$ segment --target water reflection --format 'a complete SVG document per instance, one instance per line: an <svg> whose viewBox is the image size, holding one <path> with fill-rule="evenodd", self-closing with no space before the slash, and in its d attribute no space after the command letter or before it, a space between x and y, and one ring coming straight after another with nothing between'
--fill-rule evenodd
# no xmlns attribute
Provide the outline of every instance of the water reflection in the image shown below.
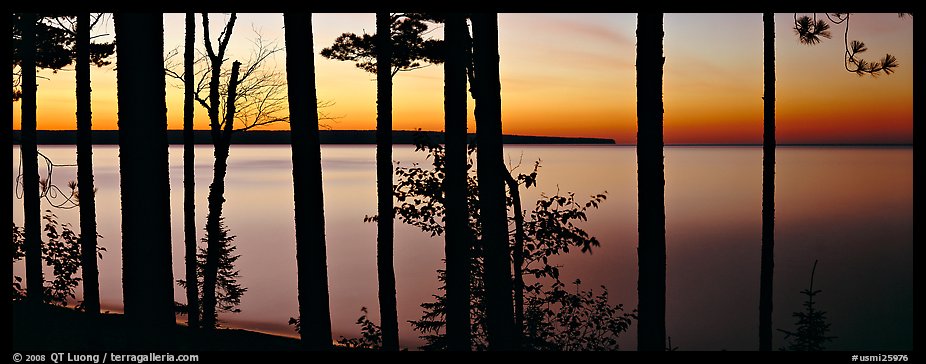
<svg viewBox="0 0 926 364"><path fill-rule="evenodd" d="M829 349L912 349L912 153L910 148L808 148L786 147L778 148L774 327L791 327L790 313L800 309L800 289L804 288L814 259L820 259L815 285L824 290L818 301L832 322L832 334L839 336ZM761 149L749 147L666 148L666 209L668 262L667 311L668 333L681 349L712 350L754 350L758 335L758 296L761 196ZM232 326L292 334L286 320L297 313L291 158L288 146L232 146L227 183L226 223L237 236L241 282L248 288L238 314L220 316ZM633 147L599 146L508 146L506 152L513 165L523 158L525 170L535 159L542 159L539 187L522 192L525 209L531 207L541 191L575 191L578 197L608 190L608 199L584 226L603 244L593 255L568 254L560 259L564 281L581 278L585 287L608 286L612 299L631 308L636 305L636 161ZM331 311L334 336L358 334L354 323L362 306L370 307L370 319L378 321L375 261L375 224L362 223L363 216L375 213L375 147L335 145L323 147L323 158ZM431 238L417 229L397 223L395 241L397 292L402 345L415 348L420 342L405 320L420 318L419 303L429 301L437 286L434 271L442 266L443 238ZM96 146L94 160L100 244L108 249L100 265L101 298L105 308L118 309L121 305L120 225L117 146ZM175 278L183 277L182 194L182 146L170 147L174 265ZM212 178L210 146L196 147L196 194L199 237L205 224L207 187ZM76 156L73 146L42 146L41 151L59 163L72 163ZM404 164L428 162L410 146L397 146L393 155ZM76 177L76 169L58 168L55 172L55 183L63 184ZM78 226L78 210L56 211L61 219ZM13 199L13 220L22 224L22 200ZM635 348L635 334L622 336L622 348ZM13 173L17 173L19 150L14 148ZM780 335L775 335L774 348L784 345ZM175 289L176 300L184 300L184 291Z"/></svg>

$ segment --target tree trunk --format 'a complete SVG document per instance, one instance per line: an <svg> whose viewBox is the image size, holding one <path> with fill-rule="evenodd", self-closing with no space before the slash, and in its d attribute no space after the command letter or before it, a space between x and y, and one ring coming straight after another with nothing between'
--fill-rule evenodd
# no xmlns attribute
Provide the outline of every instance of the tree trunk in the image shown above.
<svg viewBox="0 0 926 364"><path fill-rule="evenodd" d="M183 154L184 176L183 182L184 188L184 222L185 268L188 326L197 329L200 325L200 308L197 271L197 246L195 214L195 160L193 124L194 116L194 90L195 86L194 53L195 31L195 17L193 13L187 13L185 19L186 30L184 52L184 116L183 128L184 150Z"/></svg>
<svg viewBox="0 0 926 364"><path fill-rule="evenodd" d="M302 341L309 349L322 350L331 348L331 318L328 306L328 270L325 243L325 209L322 186L321 147L318 135L318 120L317 97L315 91L315 60L313 56L312 15L308 13L284 13L283 20L286 46L286 78L288 90L293 158L293 196L295 204L296 228L296 263L298 271L299 307Z"/></svg>
<svg viewBox="0 0 926 364"><path fill-rule="evenodd" d="M284 20L286 51L287 78L290 118L293 171L299 311L302 343L309 349L316 350L330 349L332 340L330 318L326 250L322 174L314 64L311 13L284 13Z"/></svg>
<svg viewBox="0 0 926 364"><path fill-rule="evenodd" d="M524 327L524 282L522 272L525 234L524 229L524 218L522 209L518 183L509 172L504 174L513 203L515 226L515 243L512 252L513 267L514 303L515 329L519 333L523 333Z"/></svg>
<svg viewBox="0 0 926 364"><path fill-rule="evenodd" d="M637 149L638 171L639 244L638 249L639 274L638 281L638 351L665 351L665 314L666 268L664 172L663 139L663 115L662 84L664 59L662 46L663 38L663 15L659 13L638 15L637 43L637 98L638 132Z"/></svg>
<svg viewBox="0 0 926 364"><path fill-rule="evenodd" d="M468 32L465 16L459 13L447 14L445 25L445 39L447 50L446 62L444 66L445 86L444 90L445 126L445 151L446 175L444 180L445 196L445 233L446 287L446 325L447 349L454 351L471 351L470 300L470 241L472 233L469 226L467 199L467 70L468 55L466 51Z"/></svg>
<svg viewBox="0 0 926 364"><path fill-rule="evenodd" d="M3 130L0 134L2 141L11 146L13 145L13 127L14 119L12 116L9 124L3 123ZM11 260L11 264L6 271L9 278L7 281L13 281L14 273L14 265ZM18 25L14 23L17 20L13 20L9 25L12 33ZM10 189L11 190L15 191L15 186L12 180L8 180ZM15 100L17 96L15 91L11 89L11 100ZM3 152L10 151L10 160L12 160L14 148L9 148ZM15 104L11 103L11 115Z"/></svg>
<svg viewBox="0 0 926 364"><path fill-rule="evenodd" d="M475 112L476 117L478 149L477 154L477 173L479 181L480 218L483 231L482 238L485 253L484 266L486 298L486 327L489 350L515 350L518 346L518 336L514 329L511 272L507 224L507 208L505 204L505 183L503 176L506 171L503 160L500 78L499 74L498 29L497 14L488 14L473 14L472 19L473 23L476 84L478 95Z"/></svg>
<svg viewBox="0 0 926 364"><path fill-rule="evenodd" d="M383 337L383 350L396 352L399 348L394 265L394 226L392 160L392 64L391 17L389 13L376 13L377 75L377 127L376 136L377 142L376 163L378 208L377 233L377 270L379 285L379 296L381 323Z"/></svg>
<svg viewBox="0 0 926 364"><path fill-rule="evenodd" d="M22 91L21 100L21 154L23 170L24 230L25 239L24 246L26 271L27 301L38 304L44 302L44 294L43 289L44 281L42 267L41 212L36 131L37 126L36 115L36 96L37 88L35 54L35 24L37 20L35 14L27 13L22 15L22 59L21 66L22 78L21 87Z"/></svg>
<svg viewBox="0 0 926 364"><path fill-rule="evenodd" d="M97 256L97 230L95 204L95 192L93 176L92 149L91 91L90 78L90 13L82 13L77 16L76 68L77 132L77 150L79 206L81 233L80 237L83 293L83 307L85 311L95 315L100 313L99 278Z"/></svg>
<svg viewBox="0 0 926 364"><path fill-rule="evenodd" d="M209 20L207 12L202 14L204 34L204 41L208 54L210 62L210 77L208 101L209 106L207 111L210 122L210 128L213 142L222 138L219 113L221 70L224 59L225 46L233 31L236 20L236 13L232 13L225 31L221 37L218 51L214 53L210 38L209 27Z"/></svg>
<svg viewBox="0 0 926 364"><path fill-rule="evenodd" d="M218 140L213 140L215 152L214 176L208 197L207 234L207 244L206 263L204 268L203 289L203 311L202 324L205 329L216 329L217 311L216 313L217 299L216 291L217 289L219 260L222 254L222 242L219 238L223 235L221 224L223 210L225 186L225 177L227 173L227 164L235 114L235 99L237 95L237 91L240 62L234 61L226 96L225 120Z"/></svg>
<svg viewBox="0 0 926 364"><path fill-rule="evenodd" d="M117 74L120 180L122 213L123 277L124 304L126 318L139 328L163 329L174 326L174 312L170 220L170 205L165 81L163 59L163 27L161 15L116 13L114 17L117 47L120 53L116 66ZM152 334L164 340L163 336Z"/></svg>
<svg viewBox="0 0 926 364"><path fill-rule="evenodd" d="M763 146L763 179L762 202L762 234L760 292L760 318L759 323L760 351L772 351L773 274L774 268L774 230L775 162L776 145L775 128L775 47L774 40L775 36L774 13L763 13L764 33L764 123Z"/></svg>
<svg viewBox="0 0 926 364"><path fill-rule="evenodd" d="M200 318L203 328L214 329L216 324L216 288L218 269L218 258L222 251L218 240L221 235L221 227L222 205L224 201L224 178L227 171L227 160L229 152L230 133L233 125L226 125L225 129L229 129L226 134L223 129L219 114L220 106L220 92L221 70L224 60L226 47L234 28L237 17L236 13L232 13L226 26L220 37L217 52L212 46L209 30L209 18L207 13L202 13L203 39L210 65L210 77L207 113L210 121L210 132L214 150L214 173L208 197L208 207L206 231L208 236L206 251L206 262L203 273L202 314ZM231 112L230 116L226 111L226 117L234 118L234 110L226 110ZM230 105L234 108L234 101Z"/></svg>

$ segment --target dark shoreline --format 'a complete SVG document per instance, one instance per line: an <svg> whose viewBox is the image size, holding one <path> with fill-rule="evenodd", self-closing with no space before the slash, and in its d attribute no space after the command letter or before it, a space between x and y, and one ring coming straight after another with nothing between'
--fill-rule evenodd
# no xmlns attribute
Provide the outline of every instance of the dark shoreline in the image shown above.
<svg viewBox="0 0 926 364"><path fill-rule="evenodd" d="M52 306L45 304L34 306L15 300L12 304L12 349L16 351L128 351L151 350L190 351L297 351L302 349L298 339L241 329L220 329L210 332L203 330L194 330L178 324L157 340L158 345L151 344L153 332L146 328L132 326L122 314L105 313L98 316L92 316L69 308Z"/></svg>
<svg viewBox="0 0 926 364"><path fill-rule="evenodd" d="M633 147L634 144L617 143L612 139L603 138L512 135L504 135L504 144L521 145L606 145L628 147ZM321 144L338 145L376 145L374 130L320 130ZM290 131L249 131L234 134L231 144L248 145L290 145ZM913 143L779 143L777 147L834 147L909 148L913 147ZM76 145L76 132L72 130L38 130L37 134L38 144L45 145ZM664 147L761 147L762 143L666 143ZM118 130L98 130L93 132L93 144L102 145L118 145ZM393 144L414 145L417 131L393 131ZM194 144L211 145L211 137L208 130L195 130L194 135ZM182 130L168 130L168 143L174 145L183 144ZM433 131L421 131L433 141L443 144L443 132ZM13 145L19 145L21 130L13 130L12 139ZM475 134L469 134L470 141L475 138Z"/></svg>
<svg viewBox="0 0 926 364"><path fill-rule="evenodd" d="M616 144L613 139L600 138L564 137L515 135L503 135L503 141L507 144L581 144L612 145ZM376 144L375 130L321 130L320 135L321 144ZM290 131L261 131L253 130L247 132L235 133L232 138L232 144L246 144L269 145L290 144ZM37 135L38 144L53 145L72 145L76 143L76 131L70 130L38 130ZM426 134L432 141L443 143L443 132L431 131L393 131L393 144L414 144L418 133ZM92 139L93 144L104 145L118 145L118 130L98 130L93 132ZM210 130L194 130L194 144L211 144ZM168 130L168 144L183 144L182 130ZM14 130L12 135L13 145L18 145L21 138L21 130ZM469 134L470 139L475 138L475 134Z"/></svg>

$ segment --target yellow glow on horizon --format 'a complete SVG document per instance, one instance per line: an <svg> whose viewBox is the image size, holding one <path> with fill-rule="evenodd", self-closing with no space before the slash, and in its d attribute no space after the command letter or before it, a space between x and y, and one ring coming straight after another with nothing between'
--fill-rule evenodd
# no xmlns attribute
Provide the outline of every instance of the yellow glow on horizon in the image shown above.
<svg viewBox="0 0 926 364"><path fill-rule="evenodd" d="M635 16L631 14L500 14L499 21L504 133L515 134L579 136L612 138L623 144L634 143L636 137ZM790 13L776 16L777 126L780 143L841 142L912 143L912 18L898 19L892 14L854 14L851 36L869 44L871 59L889 51L900 59L901 66L894 75L860 78L843 70L841 28L835 30L833 39L809 48L794 40ZM667 143L759 143L762 137L762 27L760 14L667 14L665 18L665 139ZM336 119L323 122L333 129L375 129L376 107L375 77L346 62L328 60L315 55L318 99L334 103L322 111ZM394 80L393 128L400 130L443 130L443 68L439 65L397 75ZM64 70L54 73L40 70L38 105L38 129L74 129L74 71ZM117 129L116 80L114 65L92 69L92 100L94 129ZM241 14L229 49L231 57L247 58L251 26L260 29L265 38L282 42L282 19L276 14ZM316 54L342 32L373 30L373 14L318 14L314 17ZM182 89L172 80L167 80L168 129L182 129ZM166 14L165 19L165 52L182 44L183 26L181 14ZM205 110L196 106L195 129L208 129ZM14 129L20 129L19 103L14 104ZM285 58L281 52L274 62L279 71L285 70ZM271 130L289 129L287 123L266 127ZM470 131L475 131L470 100ZM221 25L221 15L212 20ZM441 29L432 34L441 38Z"/></svg>

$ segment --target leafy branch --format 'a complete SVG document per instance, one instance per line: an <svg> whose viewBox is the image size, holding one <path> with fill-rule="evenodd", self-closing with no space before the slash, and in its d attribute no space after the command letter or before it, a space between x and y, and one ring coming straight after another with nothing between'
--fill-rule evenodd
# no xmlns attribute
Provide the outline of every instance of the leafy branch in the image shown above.
<svg viewBox="0 0 926 364"><path fill-rule="evenodd" d="M887 52L884 57L874 61L865 60L860 55L868 50L866 44L858 40L849 40L850 13L825 13L826 19L817 19L816 12L811 16L798 16L794 13L794 30L798 37L800 43L807 45L815 45L822 42L823 38L830 39L832 36L830 32L830 23L837 25L844 25L845 60L844 65L846 71L862 76L866 75L877 76L881 74L891 75L900 65L896 57ZM913 14L905 13L899 13L900 18Z"/></svg>

